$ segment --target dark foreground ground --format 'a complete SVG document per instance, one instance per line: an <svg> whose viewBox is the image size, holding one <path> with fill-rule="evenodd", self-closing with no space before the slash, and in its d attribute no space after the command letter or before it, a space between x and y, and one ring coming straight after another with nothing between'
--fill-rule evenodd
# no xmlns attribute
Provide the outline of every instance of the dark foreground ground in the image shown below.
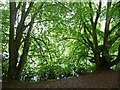
<svg viewBox="0 0 120 90"><path fill-rule="evenodd" d="M19 82L17 83L15 82L11 83L13 82L9 83L4 83L2 84L2 88L117 88L119 87L120 79L120 73L117 72L119 71L97 71L99 72L95 72L91 74L86 75L82 75L78 77L68 78L61 79L52 81L51 79L51 81L35 82ZM116 89L119 90L120 90L120 89Z"/></svg>

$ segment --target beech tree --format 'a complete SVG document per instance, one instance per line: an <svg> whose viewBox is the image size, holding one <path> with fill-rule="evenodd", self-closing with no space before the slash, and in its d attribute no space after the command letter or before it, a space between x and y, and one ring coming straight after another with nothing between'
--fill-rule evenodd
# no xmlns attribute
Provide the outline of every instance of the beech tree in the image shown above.
<svg viewBox="0 0 120 90"><path fill-rule="evenodd" d="M117 64L120 60L120 40L119 42L120 34L120 27L119 29L120 23L120 16L119 18L120 12L119 14L120 1L113 4L111 0L110 1L108 0L107 3L106 7L102 7L103 2L100 0L98 5L95 5L95 3L90 1L89 2L81 3L83 2L77 3L76 10L71 11L75 13L75 14L73 18L77 21L75 22L73 23L79 23L76 25L80 25L76 29L74 25L74 29L76 34L78 33L78 35L71 37L66 37L63 39L75 39L79 41L77 42L80 42L86 46L86 48L91 48L86 52L90 52L86 55L83 54L82 56L85 56L90 58L88 59L91 63L95 63L96 65L96 70L109 70L110 68L111 67ZM103 20L105 21L105 25L104 30L100 30L100 27L102 25L98 22L102 21ZM116 52L112 53L111 51L114 46L114 45L116 45L115 47L118 49L117 52ZM103 29L102 27L101 29ZM91 50L92 52L91 54ZM114 54L116 53L116 55ZM116 43L118 44L115 44Z"/></svg>
<svg viewBox="0 0 120 90"><path fill-rule="evenodd" d="M29 50L29 49L32 42L32 46L31 47L34 46L34 43L37 43L37 47L39 47L40 51L40 53L42 57L45 61L47 64L47 58L46 60L45 54L43 48L43 46L39 43L42 42L44 44L48 51L48 57L50 54L50 59L52 62L52 57L48 47L46 43L43 39L40 38L42 35L38 38L34 35L35 30L31 28L33 28L33 25L37 25L35 27L38 29L39 28L38 24L42 22L56 21L60 19L59 17L57 18L56 18L54 13L51 17L51 19L49 15L46 15L50 13L49 12L49 8L53 6L55 7L55 4L52 2L44 3L46 2L36 2L38 3L32 2L18 2L20 3L15 2L11 2L9 3L10 11L10 22L9 39L9 62L8 75L8 79L15 79L20 80L22 71L23 71L24 66L27 61L27 58ZM34 40L35 41L30 40L30 38ZM40 32L40 30L36 31L39 32ZM44 36L44 32L43 30L43 34ZM45 11L47 11L48 9L48 12ZM55 12L54 9L53 11ZM63 11L62 9L61 11ZM44 27L40 27L42 28ZM41 30L42 33L42 29ZM31 32L32 30L32 34ZM33 52L35 52L34 50Z"/></svg>
<svg viewBox="0 0 120 90"><path fill-rule="evenodd" d="M40 3L40 5L34 9L37 9L35 13L34 13L29 17L31 17L30 23L26 21L29 14L30 15L30 13L33 7L34 3L35 2L29 2L31 3L22 2L24 3L20 2L18 3L16 7L16 2L10 2L10 22L9 39L9 60L8 77L10 79L20 79L21 74L25 63L27 58L28 53L30 45L30 41L29 43L30 38L30 34L34 23L34 19L35 19L38 13L40 13L40 11L42 7L44 4L45 3ZM24 44L23 48L22 53L20 56L20 60L19 57L19 48L20 48L22 44ZM22 17L19 17L19 15L18 11L20 12L21 16ZM15 25L17 26L15 29ZM28 9L27 7L28 4ZM20 20L18 19L20 18ZM24 33L25 31L25 35Z"/></svg>
<svg viewBox="0 0 120 90"><path fill-rule="evenodd" d="M119 48L118 49L118 55L115 56L117 56L116 59L112 58L112 54L110 53L110 49L114 43L112 43L118 40L120 36L120 32L118 31L120 31L119 27L120 23L118 19L118 23L116 23L111 29L110 27L112 20L113 17L114 19L113 13L115 12L114 9L115 5L116 5L115 3L112 7L111 3L112 5L112 0L109 2L108 0L107 5L106 11L105 22L105 26L103 38L103 44L101 44L101 47L99 46L97 34L97 28L98 20L101 14L102 14L101 9L101 4L102 4L101 0L99 2L98 10L97 8L95 20L92 18L94 18L92 13L90 13L90 20L92 29L91 32L85 23L83 24L84 26L85 31L84 29L84 31L87 35L87 30L91 36L93 40L92 42L88 37L87 40L87 41L84 39L92 50L94 54L94 58L90 60L92 60L95 64L96 62L96 69L100 70L98 69L103 70L110 69L110 67L116 64L120 61L120 45L115 47ZM115 34L116 36L114 38L110 39L110 35L111 37L112 35L113 30L116 30ZM89 2L89 6L92 11L93 9L92 4L93 3ZM117 7L119 7L119 6L115 6Z"/></svg>
<svg viewBox="0 0 120 90"><path fill-rule="evenodd" d="M109 70L113 66L119 63L120 59L120 12L119 14L120 8L120 1L116 2L112 2L112 0L103 6L103 1L99 0L99 2L97 3L89 1L90 2L61 2L57 1L53 2L11 2L9 4L9 10L5 13L3 24L6 27L3 27L3 42L8 44L8 40L9 42L9 47L5 47L8 45L3 45L3 51L9 53L8 79L15 79L20 80L22 72L25 75L27 71L24 71L29 68L32 68L32 72L38 73L38 71L43 74L47 71L42 71L43 68L48 67L49 74L52 78L56 74L55 70L52 70L53 67L58 68L60 74L63 69L61 69L63 63L65 68L67 67L68 72L71 73L71 68L75 70L80 68L84 61L86 67L91 64L88 63L94 63L96 66L96 70ZM33 64L36 66L34 70L28 63ZM9 34L6 33L8 27L9 29ZM10 11L10 17L7 16L9 11ZM105 21L104 29L102 26ZM9 48L9 52L6 51L7 48ZM10 18L10 25L8 24L9 20ZM40 66L39 70L37 66ZM8 39L9 36L9 40Z"/></svg>

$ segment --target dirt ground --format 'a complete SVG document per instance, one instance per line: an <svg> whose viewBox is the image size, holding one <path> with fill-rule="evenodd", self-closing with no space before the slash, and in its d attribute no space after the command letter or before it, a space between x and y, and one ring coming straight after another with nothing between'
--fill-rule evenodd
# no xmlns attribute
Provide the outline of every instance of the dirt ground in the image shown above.
<svg viewBox="0 0 120 90"><path fill-rule="evenodd" d="M15 83L17 82L11 83L3 83L2 88L118 88L119 86L120 80L119 75L120 77L120 71L118 74L118 71L97 71L99 72L95 72L87 75L82 75L78 77L69 78L65 78L57 80L44 81L40 82L23 82Z"/></svg>

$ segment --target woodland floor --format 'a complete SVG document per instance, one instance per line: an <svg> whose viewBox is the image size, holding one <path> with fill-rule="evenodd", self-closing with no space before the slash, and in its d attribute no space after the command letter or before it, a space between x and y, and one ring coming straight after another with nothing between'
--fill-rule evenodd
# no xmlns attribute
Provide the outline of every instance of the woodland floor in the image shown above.
<svg viewBox="0 0 120 90"><path fill-rule="evenodd" d="M120 75L120 71L118 75L118 71L97 71L99 72L95 72L87 75L82 75L78 77L69 78L65 78L57 80L44 81L40 82L24 82L14 83L16 82L12 83L3 83L2 86L4 88L117 88L119 87L120 79L120 78L118 78Z"/></svg>

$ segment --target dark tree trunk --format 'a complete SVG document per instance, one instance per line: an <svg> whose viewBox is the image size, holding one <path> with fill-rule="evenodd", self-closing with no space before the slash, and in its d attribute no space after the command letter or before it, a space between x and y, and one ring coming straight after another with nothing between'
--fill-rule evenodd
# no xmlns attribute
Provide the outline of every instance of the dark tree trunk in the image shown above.
<svg viewBox="0 0 120 90"><path fill-rule="evenodd" d="M28 52L29 50L30 44L29 39L30 41L30 34L32 29L33 23L34 25L34 20L37 15L40 12L38 11L36 12L32 15L31 20L27 26L25 26L25 21L30 12L30 11L33 6L34 2L30 2L29 6L26 11L26 2L23 2L23 3L21 2L19 2L18 6L16 8L16 2L10 2L10 23L9 38L9 61L8 76L8 80L12 81L14 80L18 80L18 81L20 80L22 71L27 59ZM22 6L21 15L21 19L16 29L16 34L15 36L14 27L15 23L18 9L20 9L21 5L21 4L22 3ZM24 45L22 53L20 56L20 59L18 63L19 52L19 49L22 44L23 42L24 44ZM23 39L25 40L22 40L23 36L23 33L27 27L29 27L28 30L27 34L26 32L27 36ZM42 3L38 8L38 10L41 9L44 3Z"/></svg>
<svg viewBox="0 0 120 90"><path fill-rule="evenodd" d="M16 33L16 37L15 38L14 27L15 24L17 11L20 7L21 2L19 3L17 9L16 6L16 2L10 2L10 23L9 38L9 61L8 76L8 81L12 81L17 79L19 80L20 78L19 79L17 78L17 74L19 71L17 66L18 60L18 56L19 56L18 52L19 50L22 37L22 34L24 30L25 29L19 27L24 27L24 20L21 19L21 20L17 27ZM23 60L22 61L22 62L26 60L27 54L24 55L25 59ZM28 46L24 48L28 50L29 46L30 45L25 45ZM24 17L25 17L25 15L21 16ZM28 41L29 43L29 38ZM24 67L24 62L23 65ZM27 51L26 53L28 53Z"/></svg>
<svg viewBox="0 0 120 90"><path fill-rule="evenodd" d="M15 74L16 70L15 58L14 49L14 30L15 16L15 7L16 7L14 2L10 2L10 25L9 38L9 64L8 73L8 77L9 79L13 79L14 78L16 73Z"/></svg>
<svg viewBox="0 0 120 90"><path fill-rule="evenodd" d="M112 59L110 58L111 56L108 57L109 56L103 55L107 57L104 58L105 57L100 58L100 64L96 64L96 70L110 70L110 66L111 67L115 65L120 62L120 44L118 47L118 54L116 58L117 59ZM112 60L114 61L111 61Z"/></svg>
<svg viewBox="0 0 120 90"><path fill-rule="evenodd" d="M110 64L105 60L101 60L100 64L98 66L96 63L96 70L100 70L105 71L106 70L110 70L110 67L108 65Z"/></svg>

